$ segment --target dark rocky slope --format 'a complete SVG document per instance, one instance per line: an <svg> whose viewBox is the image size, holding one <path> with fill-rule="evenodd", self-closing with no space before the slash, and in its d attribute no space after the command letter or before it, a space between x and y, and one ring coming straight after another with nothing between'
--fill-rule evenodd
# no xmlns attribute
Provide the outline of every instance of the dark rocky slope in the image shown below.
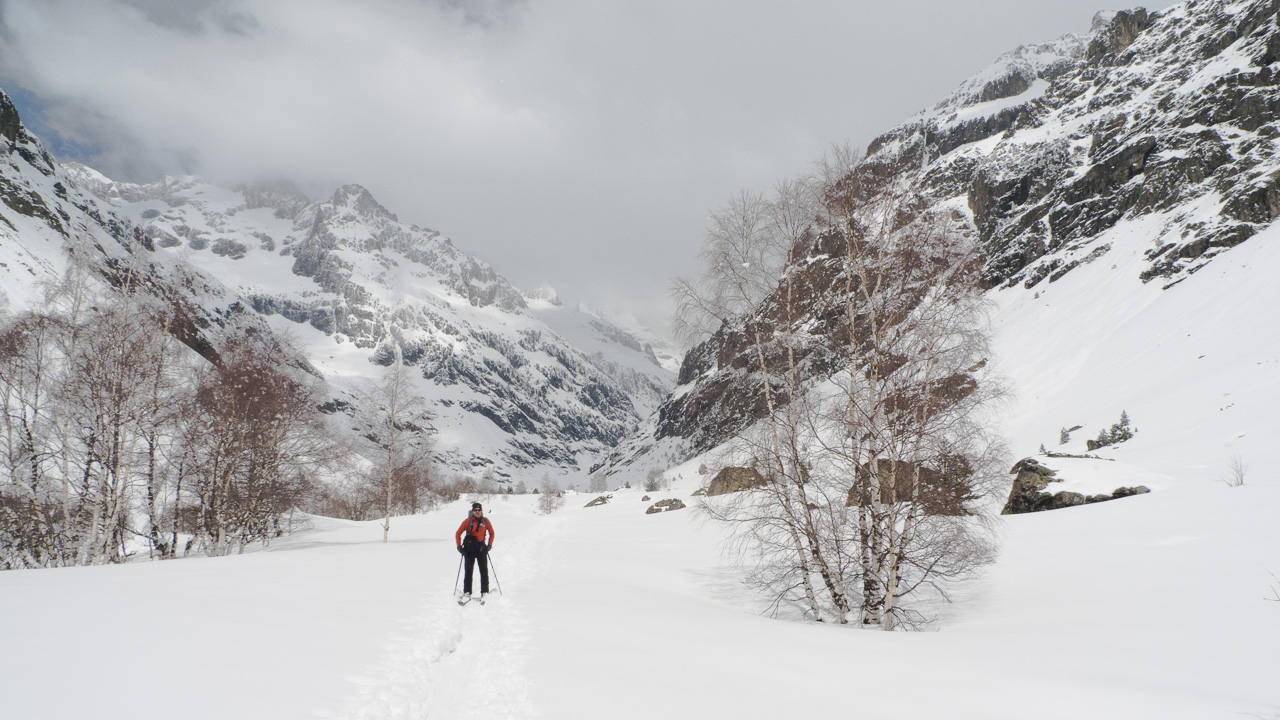
<svg viewBox="0 0 1280 720"><path fill-rule="evenodd" d="M1104 259L1111 248L1109 232L1139 232L1150 242L1135 281L1172 285L1203 267L1218 254L1247 240L1280 215L1280 33L1278 0L1195 0L1155 14L1141 9L1097 15L1091 34L1023 47L1005 55L936 106L917 115L871 142L854 177L897 179L901 207L953 217L980 241L985 257L983 279L991 288L1034 287L1058 281L1080 265ZM762 385L738 326L727 326L685 355L676 394L661 406L657 417L610 456L606 466L616 470L632 465L665 464L715 447L763 414ZM806 259L810 283L823 287L822 273L818 247ZM814 376L827 370L823 348L812 348L809 363ZM823 335L824 318L814 315L815 335ZM828 345L842 340L827 334Z"/></svg>

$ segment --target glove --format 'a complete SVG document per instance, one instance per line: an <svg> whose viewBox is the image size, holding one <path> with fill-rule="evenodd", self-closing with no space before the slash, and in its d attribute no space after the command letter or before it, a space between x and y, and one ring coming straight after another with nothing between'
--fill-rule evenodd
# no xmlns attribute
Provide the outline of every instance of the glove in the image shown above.
<svg viewBox="0 0 1280 720"><path fill-rule="evenodd" d="M465 552L462 546L458 546L457 549L460 554L465 554Z"/></svg>
<svg viewBox="0 0 1280 720"><path fill-rule="evenodd" d="M492 544L487 544L489 545L485 545L485 552L488 553L492 548Z"/></svg>

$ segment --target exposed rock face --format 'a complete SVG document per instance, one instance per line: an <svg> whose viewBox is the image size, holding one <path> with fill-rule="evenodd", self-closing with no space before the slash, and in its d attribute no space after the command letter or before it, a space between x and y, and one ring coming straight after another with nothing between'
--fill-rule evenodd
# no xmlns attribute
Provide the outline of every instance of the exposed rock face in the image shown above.
<svg viewBox="0 0 1280 720"><path fill-rule="evenodd" d="M43 301L39 284L63 278L73 254L78 256L92 276L105 285L121 286L127 279L139 289L165 299L176 308L172 334L211 362L219 357L214 336L223 330L250 331L260 337L271 338L270 329L217 280L193 268L176 269L155 257L155 244L132 222L81 186L79 175L60 166L22 124L9 97L0 90L0 232L0 310L19 311Z"/></svg>
<svg viewBox="0 0 1280 720"><path fill-rule="evenodd" d="M1042 465L1032 458L1025 458L1014 465L1010 472L1016 477L1008 499L1000 514L1005 515L1044 511L1105 501L1149 492L1149 488L1142 486L1117 488L1110 494L1088 495L1068 491L1050 492L1049 483L1061 481L1053 470Z"/></svg>
<svg viewBox="0 0 1280 720"><path fill-rule="evenodd" d="M765 485L765 480L754 467L726 467L719 471L706 488L706 495L713 496L759 487Z"/></svg>
<svg viewBox="0 0 1280 720"><path fill-rule="evenodd" d="M1083 504L1083 497L1076 493L1058 493L1059 497L1046 492L1049 482L1055 482L1056 471L1042 465L1032 458L1026 458L1016 463L1010 473L1016 475L1010 495L1000 514L1018 514Z"/></svg>
<svg viewBox="0 0 1280 720"><path fill-rule="evenodd" d="M1138 8L1132 11L1125 12L1101 13L1095 17L1093 36L1088 48L1087 61L1104 64L1132 45L1142 31L1147 29L1155 18L1147 13L1144 8Z"/></svg>
<svg viewBox="0 0 1280 720"><path fill-rule="evenodd" d="M1233 2L1210 1L1180 5L1160 14L1137 10L1100 16L1089 38L1068 37L1039 48L1042 62L1027 64L1028 47L1004 57L983 74L983 93L968 88L875 141L867 161L893 167L926 163L918 184L935 203L963 196L989 256L986 277L991 285L1056 281L1094 249L1094 240L1121 221L1151 216L1158 222L1143 279L1177 278L1202 266L1216 253L1246 239L1274 219L1277 169L1274 143L1280 100L1270 48L1280 45L1273 1ZM1025 92L996 102L980 98L1001 96L1026 82L1011 84L1002 78L1009 72L1024 78L1034 69L1036 79ZM1216 198L1216 213L1200 205L1201 198Z"/></svg>
<svg viewBox="0 0 1280 720"><path fill-rule="evenodd" d="M1148 242L1135 279L1170 286L1280 217L1280 0L1199 0L1154 13L1143 10L1098 14L1092 33L1019 48L960 86L951 96L871 142L854 177L895 177L912 213L950 214L984 247L983 281L993 288L1043 288L1088 263L1105 262L1118 239L1137 233ZM680 390L662 406L648 436L628 438L605 462L616 469L659 451L685 458L717 446L765 415L763 383L740 326L730 324L686 354L679 376ZM833 371L833 349L846 341L816 308L806 318L813 341L802 360L814 377ZM826 290L838 269L822 260L829 249L819 243L804 256L804 272L815 296Z"/></svg>

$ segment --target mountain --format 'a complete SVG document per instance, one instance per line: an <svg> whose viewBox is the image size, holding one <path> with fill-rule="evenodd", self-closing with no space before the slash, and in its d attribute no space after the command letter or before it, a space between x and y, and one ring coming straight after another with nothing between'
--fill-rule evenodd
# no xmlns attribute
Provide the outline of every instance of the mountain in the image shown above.
<svg viewBox="0 0 1280 720"><path fill-rule="evenodd" d="M355 401L355 390L399 354L415 371L417 389L435 415L436 460L454 472L508 477L537 470L568 473L584 468L580 459L608 450L631 431L672 387L671 374L630 334L603 319L572 310L536 308L489 265L465 253L439 232L403 223L359 185L346 185L318 203L281 183L222 188L193 177L171 177L149 184L118 182L79 164L59 165L22 126L8 98L0 95L0 114L10 146L9 161L0 171L0 188L5 204L0 231L0 256L9 275L5 291L13 308L35 305L37 282L61 276L68 247L78 235L88 235L97 267L105 273L125 255L144 257L166 294L199 309L202 327L192 333L202 346L215 350L218 328L233 322L288 336L305 353L314 372L327 380L340 409ZM559 330L587 344L576 348Z"/></svg>
<svg viewBox="0 0 1280 720"><path fill-rule="evenodd" d="M1193 380L1174 371L1190 352L1193 359L1213 350L1198 339L1237 332L1258 334L1254 343L1221 340L1264 368L1274 355L1262 314L1241 315L1239 308L1258 306L1236 268L1220 271L1237 279L1228 287L1210 280L1183 287L1231 253L1270 242L1280 208L1280 32L1275 1L1200 0L1166 9L1099 13L1089 34L1016 49L967 81L948 97L873 140L849 180L892 178L906 213L950 217L982 245L998 363L1012 379L1019 403L1039 403L1034 412L1053 427L1011 427L1016 453L1031 454L1039 442L1055 444L1059 430L1081 424L1095 432L1147 399L1149 417L1165 413ZM611 473L633 473L710 451L763 413L759 374L753 371L740 325L730 324L684 356L677 390L640 432L623 442L602 464ZM1234 375L1203 362L1193 379L1225 395L1243 393L1256 374ZM1133 333L1163 347L1157 354L1129 347L1141 365L1113 355L1121 333ZM1170 452L1184 458L1194 448L1231 446L1239 433L1223 428ZM1196 302L1185 298L1197 294L1215 313L1185 313L1160 329L1143 320ZM830 258L819 244L809 249L800 265L808 278L819 278ZM1044 378L1055 378L1051 395L1065 407L1050 406L1044 394L1028 397L1029 386L1048 393ZM1269 276L1280 269L1255 257L1247 272ZM1102 384L1115 390L1105 403L1092 391ZM803 318L822 334L823 317ZM815 348L813 367L822 368L822 348Z"/></svg>
<svg viewBox="0 0 1280 720"><path fill-rule="evenodd" d="M79 186L73 174L59 164L21 122L9 97L0 91L0 255L0 310L16 311L43 306L46 288L66 275L74 255L101 283L120 286L127 275L140 287L181 307L172 332L196 351L211 359L218 357L212 337L222 329L238 331L251 329L270 335L265 323L245 310L216 280L189 268L181 267L154 252L156 248L137 226Z"/></svg>
<svg viewBox="0 0 1280 720"><path fill-rule="evenodd" d="M603 313L583 305L571 310L562 306L556 295L526 295L528 311L587 355L591 362L619 383L632 399L641 417L648 417L668 395L674 384L674 372L666 361L671 357L661 346L655 351L654 339L642 340L643 329L626 329Z"/></svg>

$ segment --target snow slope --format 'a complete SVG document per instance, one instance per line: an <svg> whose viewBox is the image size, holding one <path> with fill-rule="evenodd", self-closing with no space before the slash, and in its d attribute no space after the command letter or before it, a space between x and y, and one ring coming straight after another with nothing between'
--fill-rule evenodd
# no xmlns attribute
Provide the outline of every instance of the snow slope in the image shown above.
<svg viewBox="0 0 1280 720"><path fill-rule="evenodd" d="M1280 227L1273 225L1251 240L1220 255L1214 263L1164 291L1155 283L1143 284L1132 274L1151 242L1146 220L1122 223L1098 239L1097 244L1112 246L1100 259L1043 288L993 291L997 359L1016 397L1005 427L1014 451L1026 456L1042 443L1052 451L1085 452L1085 442L1127 412L1139 431L1131 441L1099 450L1096 455L1131 465L1158 476L1200 483L1224 476L1234 455L1262 473L1280 465L1280 340L1280 292L1274 280L1280 273ZM1058 446L1059 431L1081 424L1066 447ZM1154 488L1166 484L1158 477L1145 482Z"/></svg>

